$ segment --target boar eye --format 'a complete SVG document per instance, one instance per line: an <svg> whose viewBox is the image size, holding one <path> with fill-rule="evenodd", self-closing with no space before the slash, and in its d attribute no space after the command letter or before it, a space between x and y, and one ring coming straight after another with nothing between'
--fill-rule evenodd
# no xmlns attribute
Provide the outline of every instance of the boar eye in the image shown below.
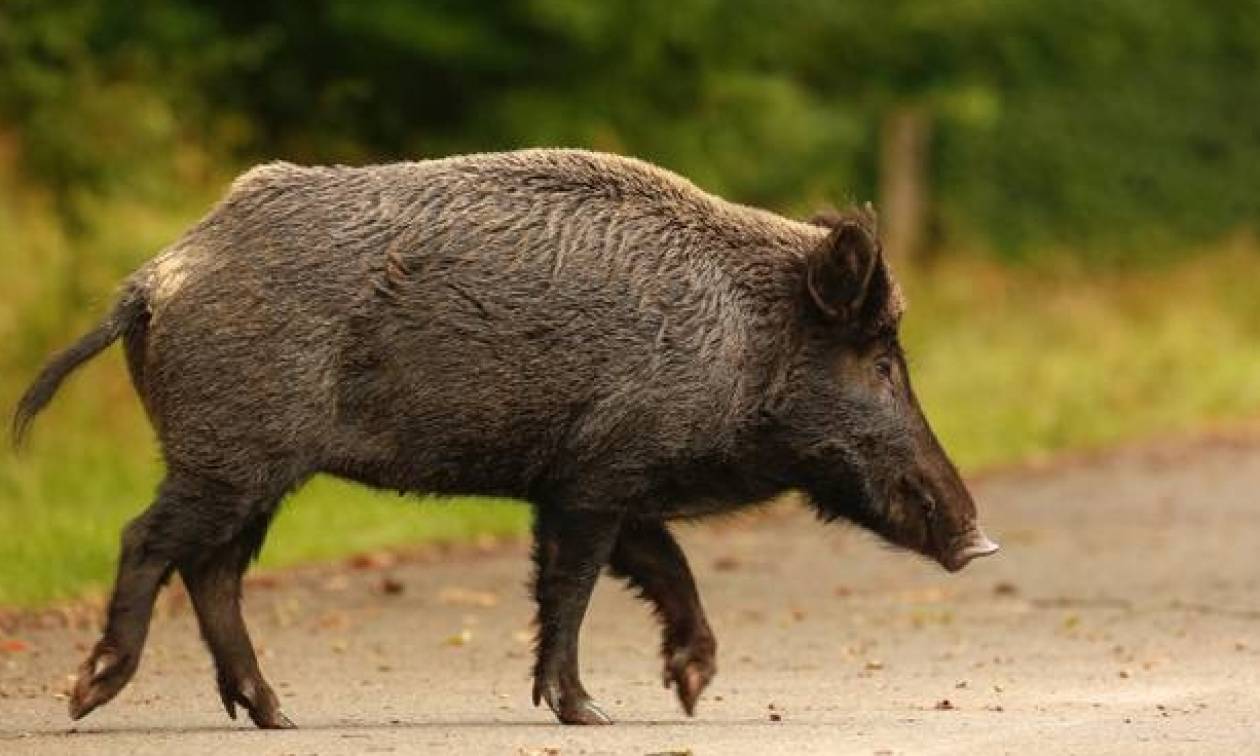
<svg viewBox="0 0 1260 756"><path fill-rule="evenodd" d="M892 360L886 357L880 357L875 363L875 369L878 375L883 379L887 381L891 381L893 372L893 367Z"/></svg>

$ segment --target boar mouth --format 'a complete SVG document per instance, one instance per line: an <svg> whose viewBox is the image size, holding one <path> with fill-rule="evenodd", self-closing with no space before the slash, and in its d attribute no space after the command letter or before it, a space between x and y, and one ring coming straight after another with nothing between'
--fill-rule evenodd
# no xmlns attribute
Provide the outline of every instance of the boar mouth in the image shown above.
<svg viewBox="0 0 1260 756"><path fill-rule="evenodd" d="M974 527L963 538L956 542L956 546L942 556L941 563L949 572L958 572L974 559L995 554L1000 550L999 545L991 540L977 527Z"/></svg>
<svg viewBox="0 0 1260 756"><path fill-rule="evenodd" d="M926 485L912 479L907 479L902 490L919 500L925 511L928 553L948 571L952 573L960 571L974 559L992 555L999 551L999 545L987 537L977 525L971 524L963 534L950 538L940 531L952 530L937 501Z"/></svg>

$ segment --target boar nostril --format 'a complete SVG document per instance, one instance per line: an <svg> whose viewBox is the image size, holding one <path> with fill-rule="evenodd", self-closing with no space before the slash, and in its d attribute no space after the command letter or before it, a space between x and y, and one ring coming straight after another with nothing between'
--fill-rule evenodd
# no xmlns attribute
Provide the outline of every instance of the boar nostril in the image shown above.
<svg viewBox="0 0 1260 756"><path fill-rule="evenodd" d="M977 528L969 536L945 561L944 566L953 573L960 570L974 559L995 554L1000 550L1000 546L989 538Z"/></svg>

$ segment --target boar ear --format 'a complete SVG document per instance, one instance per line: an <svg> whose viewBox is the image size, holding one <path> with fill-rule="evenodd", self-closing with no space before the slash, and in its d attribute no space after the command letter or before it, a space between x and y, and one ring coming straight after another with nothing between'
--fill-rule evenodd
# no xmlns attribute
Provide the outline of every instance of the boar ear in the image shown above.
<svg viewBox="0 0 1260 756"><path fill-rule="evenodd" d="M882 261L880 247L874 231L873 219L865 209L859 217L846 219L837 223L824 242L807 256L806 282L809 295L813 302L825 316L838 322L851 324L864 310L864 306L871 292L874 275Z"/></svg>

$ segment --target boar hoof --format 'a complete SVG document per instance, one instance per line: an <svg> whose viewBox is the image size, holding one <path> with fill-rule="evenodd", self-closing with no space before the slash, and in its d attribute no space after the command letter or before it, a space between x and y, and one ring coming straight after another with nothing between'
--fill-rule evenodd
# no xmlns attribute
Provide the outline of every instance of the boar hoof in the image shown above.
<svg viewBox="0 0 1260 756"><path fill-rule="evenodd" d="M98 646L84 663L80 666L78 676L69 700L69 714L72 719L78 720L114 697L126 684L134 671L135 665L129 662L129 658L106 647Z"/></svg>
<svg viewBox="0 0 1260 756"><path fill-rule="evenodd" d="M296 729L296 725L282 712L277 709L269 712L257 714L251 713L251 719L258 728L263 729Z"/></svg>
<svg viewBox="0 0 1260 756"><path fill-rule="evenodd" d="M560 722L564 724L595 725L613 725L612 719L586 694L566 695L560 691L556 683L536 685L533 696L534 704L537 705L544 700Z"/></svg>
<svg viewBox="0 0 1260 756"><path fill-rule="evenodd" d="M219 691L225 709L230 717L235 721L237 702L245 707L253 723L260 729L295 729L296 725L280 711L277 698L265 682L260 683L248 679L236 684L221 676L219 682Z"/></svg>
<svg viewBox="0 0 1260 756"><path fill-rule="evenodd" d="M677 696L687 716L694 716L695 708L701 693L710 682L716 671L713 660L702 655L695 655L687 649L680 649L671 654L666 661L663 679L665 687L675 686Z"/></svg>
<svg viewBox="0 0 1260 756"><path fill-rule="evenodd" d="M565 724L596 725L609 725L613 723L611 718L592 700L588 698L577 701L570 705L562 704L559 711L555 713L560 721Z"/></svg>

